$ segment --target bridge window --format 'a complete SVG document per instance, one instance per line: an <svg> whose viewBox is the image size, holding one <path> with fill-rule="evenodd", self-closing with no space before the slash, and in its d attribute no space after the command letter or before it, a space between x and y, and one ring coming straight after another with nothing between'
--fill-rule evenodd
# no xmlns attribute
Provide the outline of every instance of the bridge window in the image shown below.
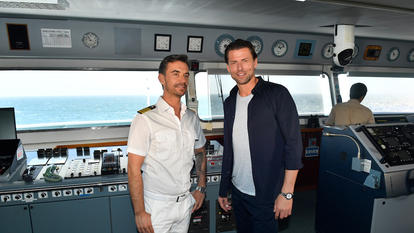
<svg viewBox="0 0 414 233"><path fill-rule="evenodd" d="M158 98L163 92L158 80L158 72L152 71L96 71L62 70L15 70L11 71L0 71L0 107L15 107L17 129L39 129L85 127L107 125L128 125L138 110L156 102Z"/></svg>
<svg viewBox="0 0 414 233"><path fill-rule="evenodd" d="M342 101L345 102L349 100L349 90L352 84L359 82L363 83L367 86L368 90L367 94L362 103L364 105L371 109L375 114L400 113L414 113L414 93L411 88L414 86L414 78L392 77L372 77L348 76L344 74L338 77Z"/></svg>
<svg viewBox="0 0 414 233"><path fill-rule="evenodd" d="M312 114L323 115L328 115L332 106L330 97L329 84L328 79L317 76L312 76L278 75L262 75L263 79L276 83L281 84L287 88L291 94L297 107L299 115L303 116ZM228 97L230 91L236 84L230 75L225 75L207 74L207 72L201 72L196 75L196 88L199 105L198 109L200 118L203 120L208 120L223 119L223 108L222 101Z"/></svg>

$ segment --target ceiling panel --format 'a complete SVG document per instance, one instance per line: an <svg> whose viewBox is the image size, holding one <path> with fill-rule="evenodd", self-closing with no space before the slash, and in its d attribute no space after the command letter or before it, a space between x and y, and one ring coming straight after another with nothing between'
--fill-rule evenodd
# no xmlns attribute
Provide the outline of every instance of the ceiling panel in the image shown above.
<svg viewBox="0 0 414 233"><path fill-rule="evenodd" d="M18 14L49 16L69 18L77 17L97 19L113 19L192 24L201 25L208 25L276 30L319 33L332 33L332 28L320 27L325 25L340 24L351 24L368 26L370 27L357 27L355 31L356 36L394 39L414 41L414 0L395 0L391 2L387 0L368 0L350 1L328 0L312 0L304 2L299 2L292 0L261 0L257 1L247 0L124 0L59 0L60 3L65 4L66 8L62 10L15 8L0 7L0 15L7 16Z"/></svg>

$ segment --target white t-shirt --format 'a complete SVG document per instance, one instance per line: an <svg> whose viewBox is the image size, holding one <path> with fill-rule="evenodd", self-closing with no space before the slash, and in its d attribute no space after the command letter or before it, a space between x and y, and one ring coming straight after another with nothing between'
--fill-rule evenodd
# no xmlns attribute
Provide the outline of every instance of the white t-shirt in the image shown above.
<svg viewBox="0 0 414 233"><path fill-rule="evenodd" d="M235 187L242 192L251 196L255 196L255 188L252 173L252 169L250 149L249 143L248 124L247 126L248 118L248 105L253 96L253 93L243 98L237 93L236 106L235 117L233 127L233 135L232 133L233 141L233 149L234 157L232 178L232 182Z"/></svg>
<svg viewBox="0 0 414 233"><path fill-rule="evenodd" d="M194 150L204 146L206 140L201 128L199 119L196 113L186 108L184 104L181 105L181 121L174 113L174 109L170 106L160 97L155 108L142 114L138 114L133 120L130 129L128 140L128 153L132 153L137 155L146 157L141 169L143 178L144 190L149 192L170 195L178 195L187 192L190 188L190 174L193 164L194 154Z"/></svg>

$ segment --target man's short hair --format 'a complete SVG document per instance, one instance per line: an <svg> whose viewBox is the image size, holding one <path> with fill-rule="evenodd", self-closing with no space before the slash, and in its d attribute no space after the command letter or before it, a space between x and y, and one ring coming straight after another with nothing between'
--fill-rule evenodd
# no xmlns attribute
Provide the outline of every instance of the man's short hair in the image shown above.
<svg viewBox="0 0 414 233"><path fill-rule="evenodd" d="M178 61L184 62L188 67L189 69L188 59L187 55L182 54L178 55L179 54L174 54L166 57L161 61L159 68L159 70L158 70L160 74L166 75L167 64Z"/></svg>
<svg viewBox="0 0 414 233"><path fill-rule="evenodd" d="M233 42L229 44L226 48L225 53L225 61L227 65L228 63L228 53L233 50L236 50L244 48L248 48L250 51L254 61L257 57L257 55L253 46L251 43L251 42L245 40L239 39L238 39Z"/></svg>
<svg viewBox="0 0 414 233"><path fill-rule="evenodd" d="M353 99L358 99L365 96L367 92L367 88L365 84L361 83L356 83L352 85L350 89L350 98Z"/></svg>

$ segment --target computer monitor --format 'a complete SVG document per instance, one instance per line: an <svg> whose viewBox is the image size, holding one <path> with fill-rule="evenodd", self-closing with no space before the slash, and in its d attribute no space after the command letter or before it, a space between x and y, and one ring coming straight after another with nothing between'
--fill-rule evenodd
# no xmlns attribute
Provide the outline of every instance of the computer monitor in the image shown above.
<svg viewBox="0 0 414 233"><path fill-rule="evenodd" d="M16 126L14 108L0 108L0 140L9 139L17 139Z"/></svg>

